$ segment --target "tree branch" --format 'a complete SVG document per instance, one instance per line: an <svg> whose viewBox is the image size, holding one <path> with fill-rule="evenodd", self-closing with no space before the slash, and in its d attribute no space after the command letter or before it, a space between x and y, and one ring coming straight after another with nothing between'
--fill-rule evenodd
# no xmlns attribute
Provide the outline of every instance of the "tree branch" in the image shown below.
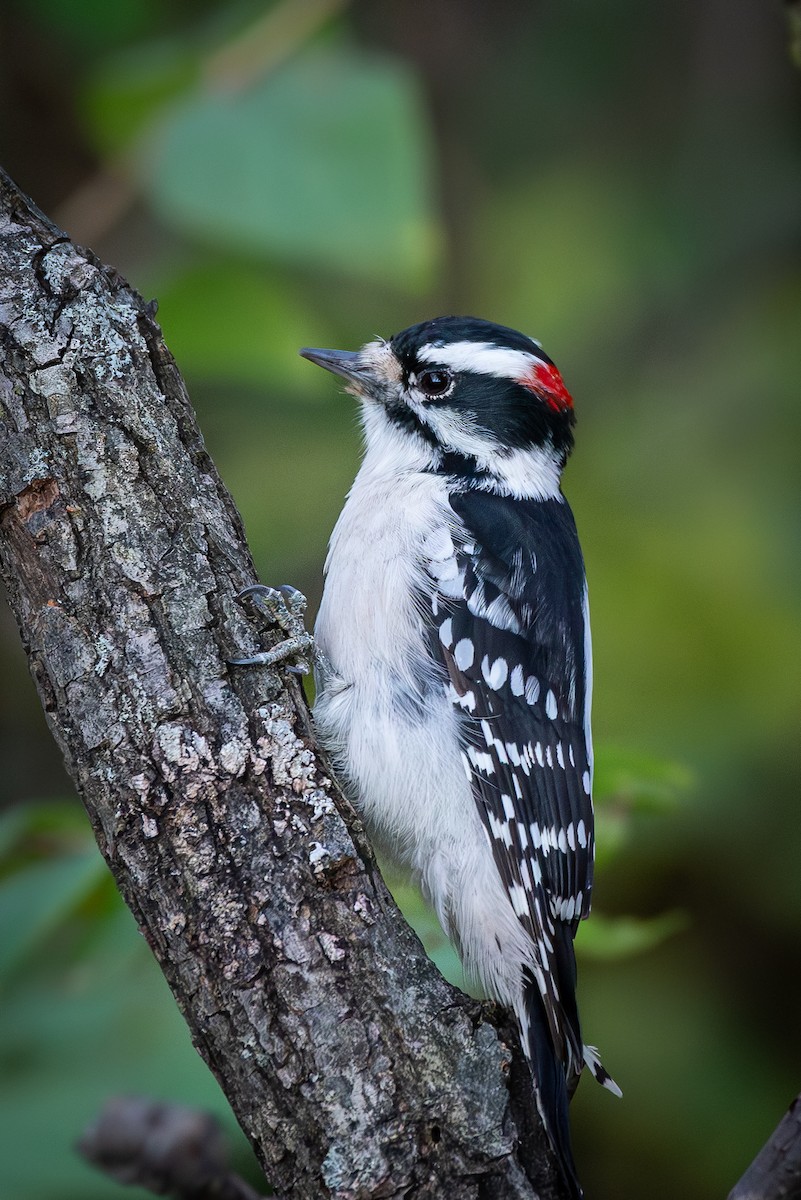
<svg viewBox="0 0 801 1200"><path fill-rule="evenodd" d="M76 1147L85 1160L118 1182L144 1188L158 1195L167 1195L179 1200L265 1200L228 1167L225 1140L218 1122L208 1113L178 1105L160 1103L137 1097L127 1096L110 1099L99 1115L82 1134Z"/></svg>
<svg viewBox="0 0 801 1200"><path fill-rule="evenodd" d="M801 1095L791 1103L778 1126L742 1177L729 1194L728 1200L801 1200Z"/></svg>
<svg viewBox="0 0 801 1200"><path fill-rule="evenodd" d="M397 1196L467 1198L560 1197L560 1184L532 1107L524 1072L480 1007L444 982L395 908L360 832L314 747L306 708L295 680L280 672L226 669L225 658L254 648L254 633L234 596L255 578L238 514L206 453L179 375L148 306L121 277L71 242L4 177L0 177L0 565L51 729L87 808L101 850L165 973L201 1054L217 1076L274 1187L293 1198Z"/></svg>

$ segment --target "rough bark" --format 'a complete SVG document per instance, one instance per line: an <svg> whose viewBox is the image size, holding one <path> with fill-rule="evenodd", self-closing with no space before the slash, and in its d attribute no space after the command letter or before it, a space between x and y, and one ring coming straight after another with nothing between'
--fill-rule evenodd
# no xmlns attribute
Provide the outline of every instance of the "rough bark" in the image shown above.
<svg viewBox="0 0 801 1200"><path fill-rule="evenodd" d="M319 757L298 683L285 673L226 668L225 657L256 648L255 632L234 595L255 579L239 516L205 451L183 384L148 305L114 272L74 245L3 176L0 180L0 566L51 730L89 813L101 850L164 972L198 1049L222 1085L273 1186L288 1197L378 1197L519 1198L562 1194L524 1085L524 1073L484 1011L442 980L395 908L360 832Z"/></svg>

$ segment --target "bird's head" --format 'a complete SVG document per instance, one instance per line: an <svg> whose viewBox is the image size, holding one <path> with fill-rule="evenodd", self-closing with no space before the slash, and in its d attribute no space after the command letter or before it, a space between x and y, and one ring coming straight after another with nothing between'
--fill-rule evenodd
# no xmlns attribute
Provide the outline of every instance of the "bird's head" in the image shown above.
<svg viewBox="0 0 801 1200"><path fill-rule="evenodd" d="M386 340L372 340L356 352L304 349L301 355L346 379L348 389L362 400L368 450L372 442L390 437L400 453L407 444L410 460L427 459L431 468L450 474L473 476L488 486L518 494L548 494L558 487L559 476L572 447L574 417L572 400L556 367L535 340L511 329L475 318L448 316L417 324Z"/></svg>

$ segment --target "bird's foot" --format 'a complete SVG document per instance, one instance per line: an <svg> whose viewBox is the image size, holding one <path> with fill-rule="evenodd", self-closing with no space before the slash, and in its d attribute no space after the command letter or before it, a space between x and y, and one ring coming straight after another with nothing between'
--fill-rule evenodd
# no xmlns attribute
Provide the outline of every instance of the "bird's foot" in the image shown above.
<svg viewBox="0 0 801 1200"><path fill-rule="evenodd" d="M246 588L237 595L237 600L248 604L271 623L277 624L286 635L285 639L269 649L246 657L228 659L228 664L236 666L257 666L268 667L286 663L290 672L303 675L309 673L314 644L313 637L305 628L304 617L307 604L306 597L298 590L290 585L282 585L277 588L256 584Z"/></svg>

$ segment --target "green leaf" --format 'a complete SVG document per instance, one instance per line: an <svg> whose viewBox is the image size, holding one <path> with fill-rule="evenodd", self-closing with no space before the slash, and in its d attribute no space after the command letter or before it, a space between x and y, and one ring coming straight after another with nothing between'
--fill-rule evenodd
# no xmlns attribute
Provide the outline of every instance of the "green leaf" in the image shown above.
<svg viewBox="0 0 801 1200"><path fill-rule="evenodd" d="M417 286L431 273L437 238L429 198L429 159L425 123L415 80L404 64L388 59L342 49L298 55L245 91L198 92L167 114L157 134L136 160L144 185L160 215L182 231L239 251L317 268L327 268L397 284Z"/></svg>

